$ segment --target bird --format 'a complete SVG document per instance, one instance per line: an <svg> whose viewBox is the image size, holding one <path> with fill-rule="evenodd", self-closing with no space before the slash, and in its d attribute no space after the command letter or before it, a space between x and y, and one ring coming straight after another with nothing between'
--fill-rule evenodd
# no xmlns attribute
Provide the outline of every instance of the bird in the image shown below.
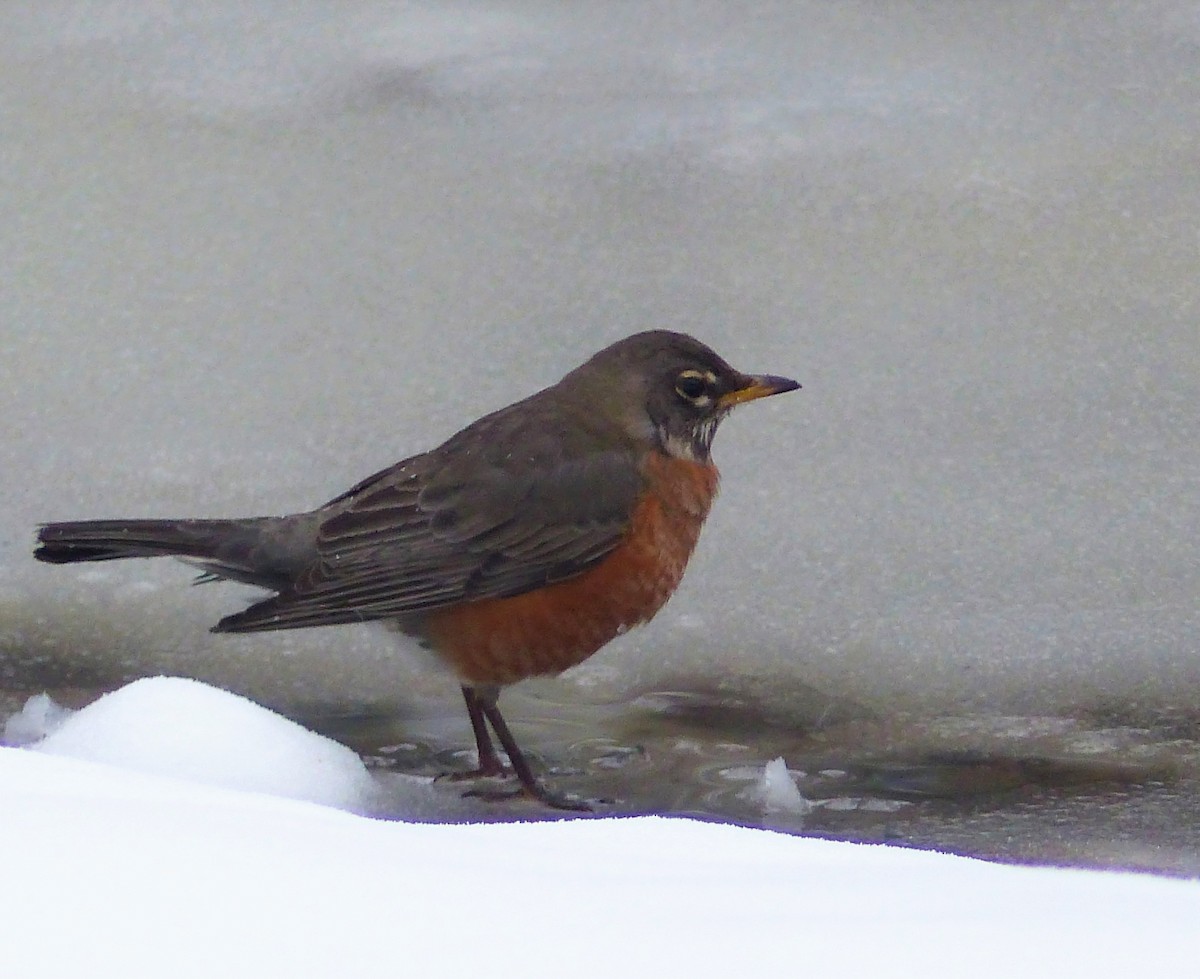
<svg viewBox="0 0 1200 979"><path fill-rule="evenodd" d="M606 347L550 387L474 421L436 448L394 463L308 513L235 519L120 519L42 523L35 558L55 564L171 555L201 569L201 580L225 580L259 586L274 594L217 621L216 633L247 633L382 620L434 651L459 682L476 744L477 767L459 777L517 776L517 792L554 808L589 810L589 805L552 792L535 776L497 706L501 688L531 677L557 674L582 662L615 637L651 619L676 591L718 491L719 475L710 453L720 422L738 405L800 388L786 376L740 373L699 339L662 329L636 333ZM505 767L490 735L494 733L509 761Z"/></svg>

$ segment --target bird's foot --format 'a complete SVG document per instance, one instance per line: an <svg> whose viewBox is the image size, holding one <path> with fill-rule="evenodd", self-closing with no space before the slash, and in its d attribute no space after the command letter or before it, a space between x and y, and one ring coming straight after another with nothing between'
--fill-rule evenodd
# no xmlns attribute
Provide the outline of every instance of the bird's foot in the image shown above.
<svg viewBox="0 0 1200 979"><path fill-rule="evenodd" d="M532 800L554 809L564 811L586 813L594 812L593 806L585 800L559 793L552 792L540 786L531 789L523 784L512 788L498 788L494 789L480 788L469 790L464 795L491 801L502 801L523 798Z"/></svg>
<svg viewBox="0 0 1200 979"><path fill-rule="evenodd" d="M484 778L507 778L513 775L512 769L498 762L494 765L481 765L471 770L459 772L445 772L435 776L435 781L445 781L449 782L472 781Z"/></svg>
<svg viewBox="0 0 1200 979"><path fill-rule="evenodd" d="M492 802L504 802L520 799L526 799L538 802L550 808L566 811L579 812L595 812L593 805L587 801L561 793L552 792L536 782L532 787L517 781L513 784L482 786L473 787L464 792L464 797L476 798Z"/></svg>

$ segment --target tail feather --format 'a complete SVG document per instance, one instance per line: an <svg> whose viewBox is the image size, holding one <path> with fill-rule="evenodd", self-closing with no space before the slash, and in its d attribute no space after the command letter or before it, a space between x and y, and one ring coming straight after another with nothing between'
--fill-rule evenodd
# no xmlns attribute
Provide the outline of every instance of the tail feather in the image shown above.
<svg viewBox="0 0 1200 979"><path fill-rule="evenodd" d="M43 524L38 531L39 546L35 552L36 559L50 563L68 563L170 555L204 557L210 553L211 534L204 533L202 525L211 522L172 520L100 520Z"/></svg>
<svg viewBox="0 0 1200 979"><path fill-rule="evenodd" d="M166 556L174 556L199 566L208 574L277 589L289 578L299 557L288 535L278 533L284 518L251 518L226 520L168 519L82 521L44 524L38 530L39 546L33 554L40 561L57 564Z"/></svg>

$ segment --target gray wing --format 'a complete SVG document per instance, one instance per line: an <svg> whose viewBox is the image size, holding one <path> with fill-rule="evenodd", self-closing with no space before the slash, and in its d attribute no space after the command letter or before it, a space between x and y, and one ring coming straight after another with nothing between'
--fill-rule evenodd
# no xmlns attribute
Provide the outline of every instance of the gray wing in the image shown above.
<svg viewBox="0 0 1200 979"><path fill-rule="evenodd" d="M454 452L456 441L376 475L327 505L330 515L319 524L316 559L278 595L220 621L216 631L241 632L301 627L418 615L467 600L510 596L575 576L595 564L615 548L626 530L642 482L633 455L586 446L566 458L562 439L549 432L523 441L521 458L506 451L503 430L473 454Z"/></svg>

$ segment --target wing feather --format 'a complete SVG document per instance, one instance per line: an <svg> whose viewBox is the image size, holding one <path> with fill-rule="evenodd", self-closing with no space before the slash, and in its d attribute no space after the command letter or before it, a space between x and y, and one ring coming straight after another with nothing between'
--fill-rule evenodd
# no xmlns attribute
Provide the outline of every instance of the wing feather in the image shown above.
<svg viewBox="0 0 1200 979"><path fill-rule="evenodd" d="M492 423L483 450L465 454L454 447L471 428L433 452L409 459L372 477L328 504L317 534L318 559L302 570L281 593L219 622L219 631L254 631L417 616L458 602L516 595L548 583L572 578L601 560L620 543L633 511L642 480L635 457L627 451L602 450L587 439L564 439L561 431L546 430L519 456L506 449L513 426L502 425L504 412L476 424ZM563 445L575 446L574 454L565 454Z"/></svg>

